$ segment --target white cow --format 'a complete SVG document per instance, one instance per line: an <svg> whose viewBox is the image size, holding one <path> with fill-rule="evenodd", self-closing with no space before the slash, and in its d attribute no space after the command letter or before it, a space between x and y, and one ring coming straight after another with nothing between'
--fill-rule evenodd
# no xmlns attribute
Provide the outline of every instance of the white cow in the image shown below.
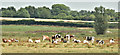
<svg viewBox="0 0 120 55"><path fill-rule="evenodd" d="M35 43L40 43L40 39L36 40L35 39Z"/></svg>
<svg viewBox="0 0 120 55"><path fill-rule="evenodd" d="M29 39L28 42L33 43L33 40L31 39Z"/></svg>
<svg viewBox="0 0 120 55"><path fill-rule="evenodd" d="M112 39L111 38L110 43L114 43L116 42Z"/></svg>

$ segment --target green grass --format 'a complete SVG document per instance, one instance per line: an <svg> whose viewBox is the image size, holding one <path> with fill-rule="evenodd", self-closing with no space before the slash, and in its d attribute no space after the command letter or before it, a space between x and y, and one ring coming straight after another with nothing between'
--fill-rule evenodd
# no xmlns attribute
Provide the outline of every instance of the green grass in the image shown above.
<svg viewBox="0 0 120 55"><path fill-rule="evenodd" d="M34 25L2 25L2 37L5 38L16 38L20 40L21 41L27 40L29 38L27 37L36 38L41 38L43 34L44 35L48 35L50 37L55 34L57 33L51 32L44 32L30 33L26 33L24 32L31 31L79 31L81 32L72 33L74 32L62 33L63 32L59 33L63 36L65 36L67 34L74 34L77 39L79 39L83 41L83 37L86 36L94 36L98 39L108 40L109 38L113 38L117 39L118 37L118 29L107 29L113 33L107 33L104 35L96 35L96 34L93 28L85 29L77 29L81 27L71 27L55 26L50 26ZM25 43L24 46L17 46L18 43L12 43L12 46L8 46L8 43L5 44L5 47L3 47L3 52L6 53L18 53L16 52L23 53L59 53L57 52L62 53L114 53L118 52L118 45L115 45L112 51L111 52L111 48L110 47L106 47L102 49L99 47L95 47L97 46L92 45L92 48L89 48L85 46L87 45L77 44L73 43L67 44L60 43L60 45L55 45L55 47L50 47L53 46L53 45L50 46L49 44L45 46L44 45L49 42L47 41L43 42L42 42L38 44L32 43ZM35 45L34 47L27 47L26 45L28 44ZM93 33L90 33L90 31L93 31ZM39 47L35 47L36 45ZM63 45L67 45L66 47ZM77 45L74 47L72 46ZM15 50L12 50L13 49Z"/></svg>
<svg viewBox="0 0 120 55"><path fill-rule="evenodd" d="M26 33L24 32L31 31L71 31L71 32L65 33L60 32L61 35L63 36L67 34L72 34L76 35L76 37L90 36L101 37L117 37L118 35L118 29L107 29L110 31L114 33L115 34L106 33L105 35L101 35L97 36L93 28L89 29L78 29L78 27L64 27L56 26L58 27L54 26L40 26L42 25L36 26L22 25L2 25L2 33L3 35L1 36L6 37L10 37L8 36L13 37L41 37L42 35L46 35L50 36L55 34L57 33L51 32L47 32L41 33L43 32L31 33ZM80 31L82 32L72 33L71 33L72 31ZM90 33L89 31L93 31L95 33Z"/></svg>

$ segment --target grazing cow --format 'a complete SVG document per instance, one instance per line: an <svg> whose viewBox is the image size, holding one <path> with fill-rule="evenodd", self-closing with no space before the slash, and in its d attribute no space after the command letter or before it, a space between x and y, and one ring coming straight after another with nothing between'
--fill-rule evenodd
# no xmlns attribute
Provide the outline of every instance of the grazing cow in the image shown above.
<svg viewBox="0 0 120 55"><path fill-rule="evenodd" d="M19 42L19 40L17 40L13 38L12 40L11 38L11 42Z"/></svg>
<svg viewBox="0 0 120 55"><path fill-rule="evenodd" d="M52 39L57 39L63 37L59 34L55 34L57 35L52 35Z"/></svg>
<svg viewBox="0 0 120 55"><path fill-rule="evenodd" d="M66 37L69 42L72 37L73 39L75 35L67 35L65 36L64 37L65 39Z"/></svg>
<svg viewBox="0 0 120 55"><path fill-rule="evenodd" d="M69 41L65 40L64 39L64 38L61 38L61 42L66 43Z"/></svg>
<svg viewBox="0 0 120 55"><path fill-rule="evenodd" d="M3 38L2 41L5 43L7 43L7 39Z"/></svg>
<svg viewBox="0 0 120 55"><path fill-rule="evenodd" d="M112 39L111 38L110 43L115 43L114 39Z"/></svg>
<svg viewBox="0 0 120 55"><path fill-rule="evenodd" d="M19 40L15 40L15 42L19 42Z"/></svg>
<svg viewBox="0 0 120 55"><path fill-rule="evenodd" d="M58 41L61 41L60 37L61 38L63 37L59 34L55 34L57 35L52 35L52 40L54 40L58 39Z"/></svg>
<svg viewBox="0 0 120 55"><path fill-rule="evenodd" d="M29 37L28 42L33 43L33 41L29 36L28 39Z"/></svg>
<svg viewBox="0 0 120 55"><path fill-rule="evenodd" d="M11 42L12 42L10 38L9 40L6 41L10 43Z"/></svg>
<svg viewBox="0 0 120 55"><path fill-rule="evenodd" d="M104 42L101 38L101 40L97 40L95 41L99 44L104 44Z"/></svg>
<svg viewBox="0 0 120 55"><path fill-rule="evenodd" d="M90 37L86 36L85 39L88 41L92 41L93 44L94 42L95 37Z"/></svg>
<svg viewBox="0 0 120 55"><path fill-rule="evenodd" d="M40 39L36 39L38 40L35 40L35 43L40 43Z"/></svg>
<svg viewBox="0 0 120 55"><path fill-rule="evenodd" d="M48 36L44 35L42 37L44 42L44 40L49 40L50 43L50 38Z"/></svg>
<svg viewBox="0 0 120 55"><path fill-rule="evenodd" d="M72 40L76 43L80 43L82 41L74 39Z"/></svg>

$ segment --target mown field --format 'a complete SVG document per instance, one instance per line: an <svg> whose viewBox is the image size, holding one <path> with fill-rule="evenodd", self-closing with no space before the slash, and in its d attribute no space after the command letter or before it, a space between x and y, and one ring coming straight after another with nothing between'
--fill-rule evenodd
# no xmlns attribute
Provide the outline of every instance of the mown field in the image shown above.
<svg viewBox="0 0 120 55"><path fill-rule="evenodd" d="M42 41L42 35L46 35L50 37L53 35L54 35L58 33L62 35L63 36L65 36L67 34L74 34L76 38L82 41L83 41L83 37L86 36L95 36L96 39L100 39L107 40L110 38L114 38L114 39L118 40L118 29L109 29L107 30L111 32L112 33L107 33L104 35L96 35L96 34L93 28L90 28L70 27L56 26L34 25L2 25L2 37L5 38L15 38L20 40L20 42L18 43L2 43L2 52L5 53L118 53L118 44L115 44L110 46L106 45L109 43L107 42L102 46L101 46L97 44L90 44L90 46L87 45L82 43L77 44L72 42L70 43L59 43L58 45L54 44L50 44L52 43L47 41L44 42L40 41L42 42L37 44L35 43L29 43L25 42L28 38L29 37L33 38L33 39L37 38L41 38ZM115 42L118 43L118 41Z"/></svg>

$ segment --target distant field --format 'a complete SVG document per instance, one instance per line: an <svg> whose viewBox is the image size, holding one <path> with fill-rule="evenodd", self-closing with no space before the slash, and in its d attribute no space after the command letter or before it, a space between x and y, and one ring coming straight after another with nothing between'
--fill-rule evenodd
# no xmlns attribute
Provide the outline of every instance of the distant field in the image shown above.
<svg viewBox="0 0 120 55"><path fill-rule="evenodd" d="M51 26L35 25L2 25L2 37L5 38L16 38L20 40L20 41L24 41L28 39L28 37L35 38L41 38L43 34L44 35L48 35L50 37L55 34L58 33L59 33L63 36L65 36L67 34L74 34L76 38L81 40L82 41L83 41L83 37L86 36L95 36L97 40L98 39L108 40L110 38L118 39L118 29L109 29L107 30L113 33L107 33L104 35L99 35L99 36L95 34L95 32L93 28L85 28L75 27L71 27L55 26ZM43 42L42 42L38 44L32 43L26 43L22 42L18 43L12 43L12 44L10 47L8 43L4 44L3 43L4 47L1 49L3 49L2 52L5 53L118 53L118 44L113 45L108 47L106 45L108 44L105 44L104 48L99 47L97 44L93 45L91 45L91 48L88 48L88 46L81 43L79 44L71 43L65 44L67 43L62 44L64 43L60 43L59 45L55 45L55 46L47 41ZM29 48L28 45L31 45ZM55 47L50 47L50 46L54 46Z"/></svg>

